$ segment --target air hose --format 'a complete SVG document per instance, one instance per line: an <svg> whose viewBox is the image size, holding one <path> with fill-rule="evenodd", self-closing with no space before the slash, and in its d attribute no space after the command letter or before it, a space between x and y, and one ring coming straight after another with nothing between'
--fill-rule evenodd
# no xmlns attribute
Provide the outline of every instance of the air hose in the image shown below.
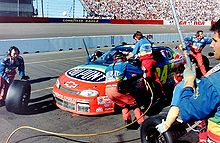
<svg viewBox="0 0 220 143"><path fill-rule="evenodd" d="M126 125L119 128L118 128L111 130L98 133L86 134L69 134L59 133L48 131L33 127L29 126L23 126L19 127L12 132L9 136L6 141L6 143L9 143L9 141L14 134L18 131L22 129L28 129L33 130L44 133L52 135L60 136L71 137L84 137L95 136L108 134L116 132L126 128L127 127L131 125L137 121L141 118L147 113L151 106L153 101L153 92L151 87L149 83L144 79L145 86L150 90L151 94L151 99L150 103L148 107L142 115L131 123Z"/></svg>

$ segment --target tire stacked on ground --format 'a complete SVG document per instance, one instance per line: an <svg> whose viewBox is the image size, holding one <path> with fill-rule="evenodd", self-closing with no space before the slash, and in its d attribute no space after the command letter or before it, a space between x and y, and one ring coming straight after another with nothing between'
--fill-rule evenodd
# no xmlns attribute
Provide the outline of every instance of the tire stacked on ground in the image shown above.
<svg viewBox="0 0 220 143"><path fill-rule="evenodd" d="M14 80L10 86L7 93L5 101L5 104L7 111L12 112L17 114L21 114L25 112L28 106L29 101L30 97L31 90L31 86L29 81Z"/></svg>

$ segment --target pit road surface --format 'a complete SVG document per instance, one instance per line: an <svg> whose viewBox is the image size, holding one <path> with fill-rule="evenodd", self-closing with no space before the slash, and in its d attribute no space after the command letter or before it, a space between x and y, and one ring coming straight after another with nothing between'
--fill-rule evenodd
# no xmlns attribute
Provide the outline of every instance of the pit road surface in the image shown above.
<svg viewBox="0 0 220 143"><path fill-rule="evenodd" d="M86 55L84 48L79 50L69 51L52 52L46 53L41 53L22 55L24 57L25 61L27 75L28 75L32 78L30 79L32 88L31 99L28 108L28 112L24 115L19 115L12 113L6 111L5 106L0 107L0 132L1 130L0 139L0 143L5 143L8 137L12 131L21 126L27 125L46 130L55 132L76 134L99 133L105 131L111 130L122 127L123 125L121 114L115 114L99 116L73 116L69 113L61 110L57 108L52 104L53 100L51 92L51 88L56 81L56 78L62 73L70 68L78 65L83 63ZM80 143L140 143L140 129L136 130L131 130L127 131L126 129L110 134L98 136L90 137L60 137L46 134L27 129L22 129L14 134L10 140L10 143ZM184 136L182 140L186 142L193 143L197 141L196 133L192 132ZM205 56L210 50L207 46L204 50ZM213 62L213 58L210 58L211 64L215 66L216 62ZM170 45L174 47L174 43Z"/></svg>

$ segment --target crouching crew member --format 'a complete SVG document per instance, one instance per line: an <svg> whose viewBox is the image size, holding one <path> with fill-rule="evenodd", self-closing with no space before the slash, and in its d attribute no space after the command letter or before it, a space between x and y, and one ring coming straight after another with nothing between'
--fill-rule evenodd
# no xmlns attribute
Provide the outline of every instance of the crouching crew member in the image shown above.
<svg viewBox="0 0 220 143"><path fill-rule="evenodd" d="M27 76L25 76L25 69L24 62L23 58L19 55L20 53L19 49L17 47L13 46L11 47L10 47L8 51L8 55L5 57L1 59L0 66L0 100L1 104L3 103L6 97L7 92L9 87L13 80L16 74L16 68L18 68L19 74L21 78L22 79L26 80L30 78Z"/></svg>
<svg viewBox="0 0 220 143"><path fill-rule="evenodd" d="M135 87L131 87L132 81L135 81L143 75L143 71L139 68L134 66L126 61L126 57L123 53L119 52L118 53L114 58L115 62L107 68L105 72L106 74L106 95L114 102L119 106L122 108L122 115L125 123L128 124L132 122L130 111L132 109L136 118L140 120L136 121L140 124L144 121L144 117L139 117L143 114L140 108L138 103L136 101L136 97L135 93L131 92L131 89Z"/></svg>
<svg viewBox="0 0 220 143"><path fill-rule="evenodd" d="M86 57L86 63L92 62L96 60L104 54L104 52L99 50L95 50L92 54Z"/></svg>

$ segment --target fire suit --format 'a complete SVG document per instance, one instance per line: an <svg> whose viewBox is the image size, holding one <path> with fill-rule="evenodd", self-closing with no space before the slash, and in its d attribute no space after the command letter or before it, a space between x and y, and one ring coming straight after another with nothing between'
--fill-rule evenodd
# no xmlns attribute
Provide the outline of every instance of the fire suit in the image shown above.
<svg viewBox="0 0 220 143"><path fill-rule="evenodd" d="M183 121L186 122L194 121L199 120L208 119L208 127L207 132L209 141L220 142L220 82L218 82L218 78L220 77L220 63L213 68L209 71L207 73L201 80L196 80L197 86L196 84L196 89L190 88L191 87L185 88L183 88L183 82L180 83L175 89L172 105L174 105L180 108L180 115Z"/></svg>
<svg viewBox="0 0 220 143"><path fill-rule="evenodd" d="M22 57L20 56L19 56L14 59L13 59L9 56L7 56L1 59L0 68L0 100L4 100L6 96L7 92L8 89L14 78L16 74L16 68L18 68L19 73L20 77L24 77L25 76L24 65L24 61Z"/></svg>
<svg viewBox="0 0 220 143"><path fill-rule="evenodd" d="M105 71L106 75L106 95L114 102L119 106L122 108L122 114L124 121L132 121L131 115L129 110L132 109L134 110L134 114L137 119L143 114L139 107L138 103L136 101L136 95L130 92L129 88L130 89L135 88L130 86L129 80L130 80L135 77L142 77L143 73L143 71L139 68L134 66L127 62L121 61L116 61L115 63L110 65ZM144 116L137 121L140 125L144 120ZM120 83L124 83L124 85L118 84Z"/></svg>
<svg viewBox="0 0 220 143"><path fill-rule="evenodd" d="M160 87L159 88L161 91L160 95L164 95L163 86L162 88L162 83L161 83L157 73L156 70L156 61L153 56L152 51L152 45L150 41L145 38L141 38L135 45L135 47L133 51L132 50L132 54L138 54L140 56L140 60L145 70L146 78L150 80L155 83L156 87Z"/></svg>
<svg viewBox="0 0 220 143"><path fill-rule="evenodd" d="M195 36L190 36L192 37L188 37L184 38L184 41L186 45L187 50L190 50L190 55L194 57L197 61L199 67L203 75L207 74L206 73L206 69L205 66L203 62L202 54L202 50L207 44L211 44L212 40L206 37L204 37L201 39L199 39Z"/></svg>

